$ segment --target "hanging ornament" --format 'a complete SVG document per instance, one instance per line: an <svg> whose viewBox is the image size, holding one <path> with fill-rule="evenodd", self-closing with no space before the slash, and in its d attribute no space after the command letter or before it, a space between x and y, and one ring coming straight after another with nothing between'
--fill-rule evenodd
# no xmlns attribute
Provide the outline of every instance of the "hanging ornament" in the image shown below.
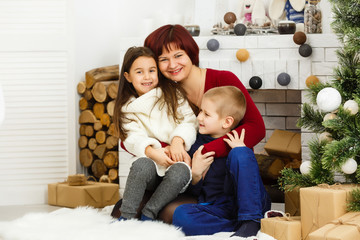
<svg viewBox="0 0 360 240"><path fill-rule="evenodd" d="M327 88L322 89L317 95L316 101L319 108L322 112L331 112L335 110L340 106L341 102L341 96L339 92L335 88L329 87L325 87Z"/></svg>
<svg viewBox="0 0 360 240"><path fill-rule="evenodd" d="M238 24L236 24L234 28L234 32L237 36L241 36L245 35L247 28L244 24L240 23Z"/></svg>
<svg viewBox="0 0 360 240"><path fill-rule="evenodd" d="M323 119L324 121L331 120L337 118L337 115L333 113L327 113L324 117Z"/></svg>
<svg viewBox="0 0 360 240"><path fill-rule="evenodd" d="M309 57L312 53L312 49L310 45L306 44L302 44L299 48L299 54L303 57Z"/></svg>
<svg viewBox="0 0 360 240"><path fill-rule="evenodd" d="M357 163L353 158L349 158L341 167L342 172L346 174L353 174L357 169L358 164Z"/></svg>
<svg viewBox="0 0 360 240"><path fill-rule="evenodd" d="M299 44L297 45L301 45L305 43L307 38L305 33L304 32L298 31L299 32L295 32L293 36L293 39L294 43Z"/></svg>
<svg viewBox="0 0 360 240"><path fill-rule="evenodd" d="M249 56L249 52L245 49L239 49L236 53L236 57L240 62L244 62L248 60Z"/></svg>
<svg viewBox="0 0 360 240"><path fill-rule="evenodd" d="M311 173L310 172L311 166L311 162L309 161L303 161L300 166L300 171L303 175Z"/></svg>
<svg viewBox="0 0 360 240"><path fill-rule="evenodd" d="M307 77L306 82L305 82L307 87L310 88L311 85L317 84L321 81L314 75L309 75L311 76Z"/></svg>
<svg viewBox="0 0 360 240"><path fill-rule="evenodd" d="M333 140L332 135L328 132L324 132L320 134L319 137L319 141L320 143L324 141L329 142L331 142Z"/></svg>
<svg viewBox="0 0 360 240"><path fill-rule="evenodd" d="M218 41L219 40L213 39L209 39L211 40L208 40L207 44L207 48L211 51L216 51L218 50L220 45Z"/></svg>
<svg viewBox="0 0 360 240"><path fill-rule="evenodd" d="M235 23L236 19L237 19L235 14L232 12L228 12L224 15L224 19L225 23L230 24Z"/></svg>
<svg viewBox="0 0 360 240"><path fill-rule="evenodd" d="M290 83L291 79L290 75L284 72L282 73L280 73L277 78L278 83L282 86L286 86Z"/></svg>
<svg viewBox="0 0 360 240"><path fill-rule="evenodd" d="M357 114L359 110L359 106L357 102L353 100L349 100L345 102L344 105L344 109L348 110L349 112L350 110L350 114L353 115Z"/></svg>
<svg viewBox="0 0 360 240"><path fill-rule="evenodd" d="M249 80L249 84L251 88L255 89L259 89L262 85L262 80L261 78L257 76L254 76Z"/></svg>

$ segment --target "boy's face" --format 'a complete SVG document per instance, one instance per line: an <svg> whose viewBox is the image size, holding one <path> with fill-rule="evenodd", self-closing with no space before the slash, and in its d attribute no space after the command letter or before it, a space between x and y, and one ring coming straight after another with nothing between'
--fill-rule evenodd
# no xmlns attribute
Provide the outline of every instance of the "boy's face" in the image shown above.
<svg viewBox="0 0 360 240"><path fill-rule="evenodd" d="M221 137L227 133L228 129L224 128L225 119L220 117L216 110L217 110L215 104L210 100L205 97L203 97L201 105L200 112L197 117L199 124L199 133L203 134L207 134L215 138Z"/></svg>

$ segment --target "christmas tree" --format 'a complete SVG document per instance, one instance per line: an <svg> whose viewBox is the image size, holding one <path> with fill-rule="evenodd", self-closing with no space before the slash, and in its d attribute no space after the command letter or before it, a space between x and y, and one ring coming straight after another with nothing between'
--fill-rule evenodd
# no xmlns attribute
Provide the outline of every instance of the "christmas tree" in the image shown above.
<svg viewBox="0 0 360 240"><path fill-rule="evenodd" d="M300 168L300 172L290 169L283 169L282 175L279 179L280 188L285 191L285 186L291 185L293 187L307 187L325 183L333 185L336 181L333 176L340 174L344 176L346 182L356 183L360 183L360 115L359 111L360 99L360 0L329 0L332 4L332 8L334 15L334 19L332 23L332 28L343 46L337 52L338 60L338 64L334 71L334 76L332 80L326 83L315 81L308 85L309 102L303 104L301 116L298 121L298 126L309 129L313 132L318 133L318 138L312 140L309 144L311 161L304 161ZM353 192L354 200L350 210L355 210L360 211L360 191ZM287 191L293 189L286 187Z"/></svg>

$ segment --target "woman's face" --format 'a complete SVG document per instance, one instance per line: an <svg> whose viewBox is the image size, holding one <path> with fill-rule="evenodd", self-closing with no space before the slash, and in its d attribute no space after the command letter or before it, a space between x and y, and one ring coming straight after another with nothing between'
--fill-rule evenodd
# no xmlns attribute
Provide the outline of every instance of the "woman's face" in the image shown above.
<svg viewBox="0 0 360 240"><path fill-rule="evenodd" d="M149 57L141 56L134 61L129 71L130 72L125 72L124 75L128 82L132 83L138 95L140 96L148 92L157 86L158 82L158 73L157 69L156 62L153 57Z"/></svg>
<svg viewBox="0 0 360 240"><path fill-rule="evenodd" d="M188 78L189 75L193 65L191 60L187 54L184 50L178 48L171 44L169 48L171 50L169 51L168 52L164 46L162 54L158 57L158 63L159 69L165 77L173 81L180 82Z"/></svg>

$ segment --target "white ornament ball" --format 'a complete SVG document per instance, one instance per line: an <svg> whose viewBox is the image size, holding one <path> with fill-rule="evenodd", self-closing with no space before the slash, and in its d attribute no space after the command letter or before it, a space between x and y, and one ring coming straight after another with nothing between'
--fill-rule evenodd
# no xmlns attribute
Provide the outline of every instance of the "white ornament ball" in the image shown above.
<svg viewBox="0 0 360 240"><path fill-rule="evenodd" d="M327 113L324 117L323 121L324 120L325 121L334 119L338 116L336 114L332 113Z"/></svg>
<svg viewBox="0 0 360 240"><path fill-rule="evenodd" d="M328 132L324 132L320 134L319 137L319 142L324 142L322 141L331 142L333 140L332 135Z"/></svg>
<svg viewBox="0 0 360 240"><path fill-rule="evenodd" d="M311 166L311 162L309 161L303 161L300 166L300 171L303 175L311 173L310 172Z"/></svg>
<svg viewBox="0 0 360 240"><path fill-rule="evenodd" d="M340 106L341 102L341 96L339 92L334 88L330 87L325 87L327 88L322 89L317 95L316 101L319 108L322 112L331 112L335 110Z"/></svg>
<svg viewBox="0 0 360 240"><path fill-rule="evenodd" d="M353 100L349 100L345 102L344 105L344 109L349 110L351 114L352 115L353 115L357 114L359 110L359 106L357 102Z"/></svg>
<svg viewBox="0 0 360 240"><path fill-rule="evenodd" d="M357 166L358 166L356 161L352 158L351 158L347 160L341 167L342 172L346 174L352 174L357 170Z"/></svg>

